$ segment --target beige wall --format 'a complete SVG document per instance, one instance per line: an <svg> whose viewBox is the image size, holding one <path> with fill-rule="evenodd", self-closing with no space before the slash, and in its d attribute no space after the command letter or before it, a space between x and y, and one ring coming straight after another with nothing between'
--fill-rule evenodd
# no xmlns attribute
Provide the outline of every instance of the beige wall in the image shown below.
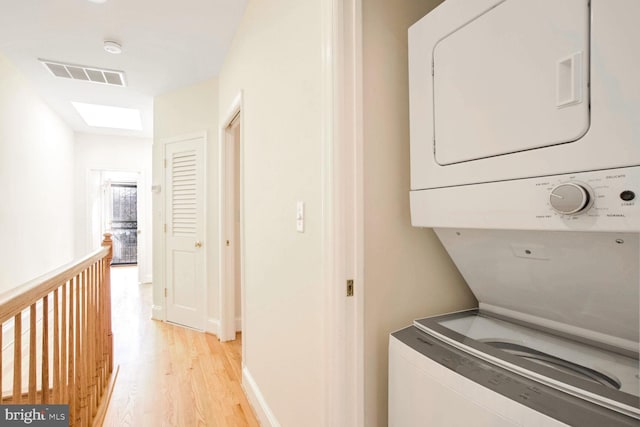
<svg viewBox="0 0 640 427"><path fill-rule="evenodd" d="M364 178L365 252L364 261L365 283L364 336L365 372L365 427L387 426L387 389L388 333L410 324L414 318L475 306L475 300L432 230L412 228L410 224L409 199L409 128L407 60L407 28L440 2L425 0L363 0L363 32Z"/></svg>
<svg viewBox="0 0 640 427"><path fill-rule="evenodd" d="M164 187L163 176L163 163L164 149L161 142L166 139L206 131L207 139L207 165L206 178L207 194L206 243L207 286L208 330L212 331L219 318L218 295L219 291L218 228L218 185L218 78L213 79L154 97L154 131L153 154L153 184ZM154 239L153 262L154 292L154 318L162 318L161 311L164 301L162 294L163 286L162 267L164 263L163 210L164 192L153 193L153 233Z"/></svg>
<svg viewBox="0 0 640 427"><path fill-rule="evenodd" d="M0 202L0 292L21 284L72 260L74 243L73 181L74 137L72 130L42 101L19 71L5 58L0 54L0 194L2 198Z"/></svg>
<svg viewBox="0 0 640 427"><path fill-rule="evenodd" d="M321 0L250 0L220 74L220 112L226 115L235 97L242 90L244 99L242 137L244 228L244 277L245 309L243 340L246 371L255 383L275 421L283 426L323 426L325 381L323 373L324 337L323 321L324 295L322 284L322 227L321 52ZM304 233L296 233L295 213L297 200L305 202L306 220Z"/></svg>

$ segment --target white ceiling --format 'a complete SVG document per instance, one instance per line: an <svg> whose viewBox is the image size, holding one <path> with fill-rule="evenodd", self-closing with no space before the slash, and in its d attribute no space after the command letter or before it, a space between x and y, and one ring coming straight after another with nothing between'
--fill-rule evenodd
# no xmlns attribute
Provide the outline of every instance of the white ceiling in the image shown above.
<svg viewBox="0 0 640 427"><path fill-rule="evenodd" d="M151 137L153 128L153 96L199 82L217 75L248 0L108 0L102 5L83 0L0 0L0 52L16 65L31 82L42 97L76 132ZM122 131L88 127L71 105L71 101L136 108L142 111L143 131ZM38 58L93 67L125 71L127 87L123 88L55 77L39 62ZM104 52L103 45L104 40L115 40L122 45L123 53L118 56Z"/></svg>

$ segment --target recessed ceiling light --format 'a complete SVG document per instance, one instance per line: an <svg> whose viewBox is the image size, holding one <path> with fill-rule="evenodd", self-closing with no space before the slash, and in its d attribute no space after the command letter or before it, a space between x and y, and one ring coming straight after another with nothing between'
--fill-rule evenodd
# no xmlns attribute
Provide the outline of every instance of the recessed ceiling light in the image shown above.
<svg viewBox="0 0 640 427"><path fill-rule="evenodd" d="M104 50L109 53L114 54L118 54L122 53L122 48L120 44L114 41L104 41Z"/></svg>
<svg viewBox="0 0 640 427"><path fill-rule="evenodd" d="M97 4L101 4L106 2L108 0L87 0L90 2Z"/></svg>
<svg viewBox="0 0 640 427"><path fill-rule="evenodd" d="M142 130L141 118L140 111L136 109L75 102L71 102L74 107L78 112L88 126L118 129L133 130Z"/></svg>

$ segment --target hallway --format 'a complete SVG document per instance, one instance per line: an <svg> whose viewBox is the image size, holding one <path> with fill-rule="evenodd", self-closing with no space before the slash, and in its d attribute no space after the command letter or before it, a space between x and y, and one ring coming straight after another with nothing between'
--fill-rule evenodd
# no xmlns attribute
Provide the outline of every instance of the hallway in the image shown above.
<svg viewBox="0 0 640 427"><path fill-rule="evenodd" d="M134 426L138 427L183 426L258 426L255 416L241 388L241 343L239 339L228 343L222 343L214 336L156 321L150 320L151 294L151 284L137 285L137 267L112 267L112 307L115 362L120 368L103 426Z"/></svg>

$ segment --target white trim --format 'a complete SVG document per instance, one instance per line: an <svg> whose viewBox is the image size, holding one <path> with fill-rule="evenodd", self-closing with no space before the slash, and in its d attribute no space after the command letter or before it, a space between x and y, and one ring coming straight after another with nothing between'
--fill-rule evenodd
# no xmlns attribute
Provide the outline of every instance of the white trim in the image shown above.
<svg viewBox="0 0 640 427"><path fill-rule="evenodd" d="M205 332L215 335L217 337L219 337L220 331L220 319L208 318L205 330ZM241 317L236 317L235 322L235 328L236 332L242 331L242 321Z"/></svg>
<svg viewBox="0 0 640 427"><path fill-rule="evenodd" d="M334 86L337 68L335 55L338 7L336 0L324 0L322 4L322 36L321 109L322 177L322 204L323 208L322 223L322 279L325 296L323 332L324 350L324 419L319 425L346 425L341 421L344 415L345 403L343 399L345 388L343 384L344 367L341 363L341 337L338 333L339 318L338 307L340 300L336 290L340 287L340 276L335 267L336 254L334 245L336 236L334 182L334 155L335 131L334 124L335 90Z"/></svg>
<svg viewBox="0 0 640 427"><path fill-rule="evenodd" d="M363 352L364 344L363 309L364 305L363 256L362 117L361 0L326 0L324 4L323 47L325 54L323 66L323 203L325 214L324 220L323 249L326 297L325 316L326 363L325 368L326 387L325 425L347 425L357 427L364 427L364 365ZM353 278L355 285L354 297L346 297L346 282Z"/></svg>
<svg viewBox="0 0 640 427"><path fill-rule="evenodd" d="M166 140L162 139L154 139L152 147L152 164L151 181L152 187L155 186L160 190L152 193L151 202L152 222L151 226L153 243L152 248L152 274L154 278L152 285L152 319L166 321L166 315L164 289L166 283L165 252L165 235L163 227L165 220L165 196L166 190L165 185L166 177L165 179L164 157Z"/></svg>
<svg viewBox="0 0 640 427"><path fill-rule="evenodd" d="M151 310L151 318L154 320L164 321L165 319L165 313L164 306L156 305L152 305Z"/></svg>
<svg viewBox="0 0 640 427"><path fill-rule="evenodd" d="M251 375L247 367L243 365L242 370L242 384L250 404L254 410L261 426L265 427L269 426L274 427L280 427L280 424L267 404L266 401L257 384Z"/></svg>
<svg viewBox="0 0 640 427"><path fill-rule="evenodd" d="M232 286L233 282L230 278L231 272L227 271L225 238L226 234L226 203L225 199L226 189L226 163L227 129L239 113L240 124L239 158L240 168L240 193L239 198L240 212L240 254L241 317L240 324L244 313L244 225L243 181L244 173L243 151L244 147L243 141L244 135L243 94L241 90L236 96L228 109L219 129L219 251L219 304L220 320L218 337L222 341L235 340L235 334L238 329L236 322L235 305L235 290ZM244 360L244 350L246 346L242 345L242 359Z"/></svg>
<svg viewBox="0 0 640 427"><path fill-rule="evenodd" d="M219 319L209 318L208 318L205 330L205 332L210 333L219 337L220 326L220 322Z"/></svg>
<svg viewBox="0 0 640 427"><path fill-rule="evenodd" d="M355 317L355 364L354 368L356 379L354 402L356 415L354 427L365 427L365 368L364 364L365 356L364 298L365 290L364 255L365 251L364 202L364 150L363 85L363 13L362 0L355 0L351 28L353 32L354 48L353 54L354 104L354 156L355 183L354 194L354 246L355 276L358 282L359 292L355 292L356 306L354 311Z"/></svg>

